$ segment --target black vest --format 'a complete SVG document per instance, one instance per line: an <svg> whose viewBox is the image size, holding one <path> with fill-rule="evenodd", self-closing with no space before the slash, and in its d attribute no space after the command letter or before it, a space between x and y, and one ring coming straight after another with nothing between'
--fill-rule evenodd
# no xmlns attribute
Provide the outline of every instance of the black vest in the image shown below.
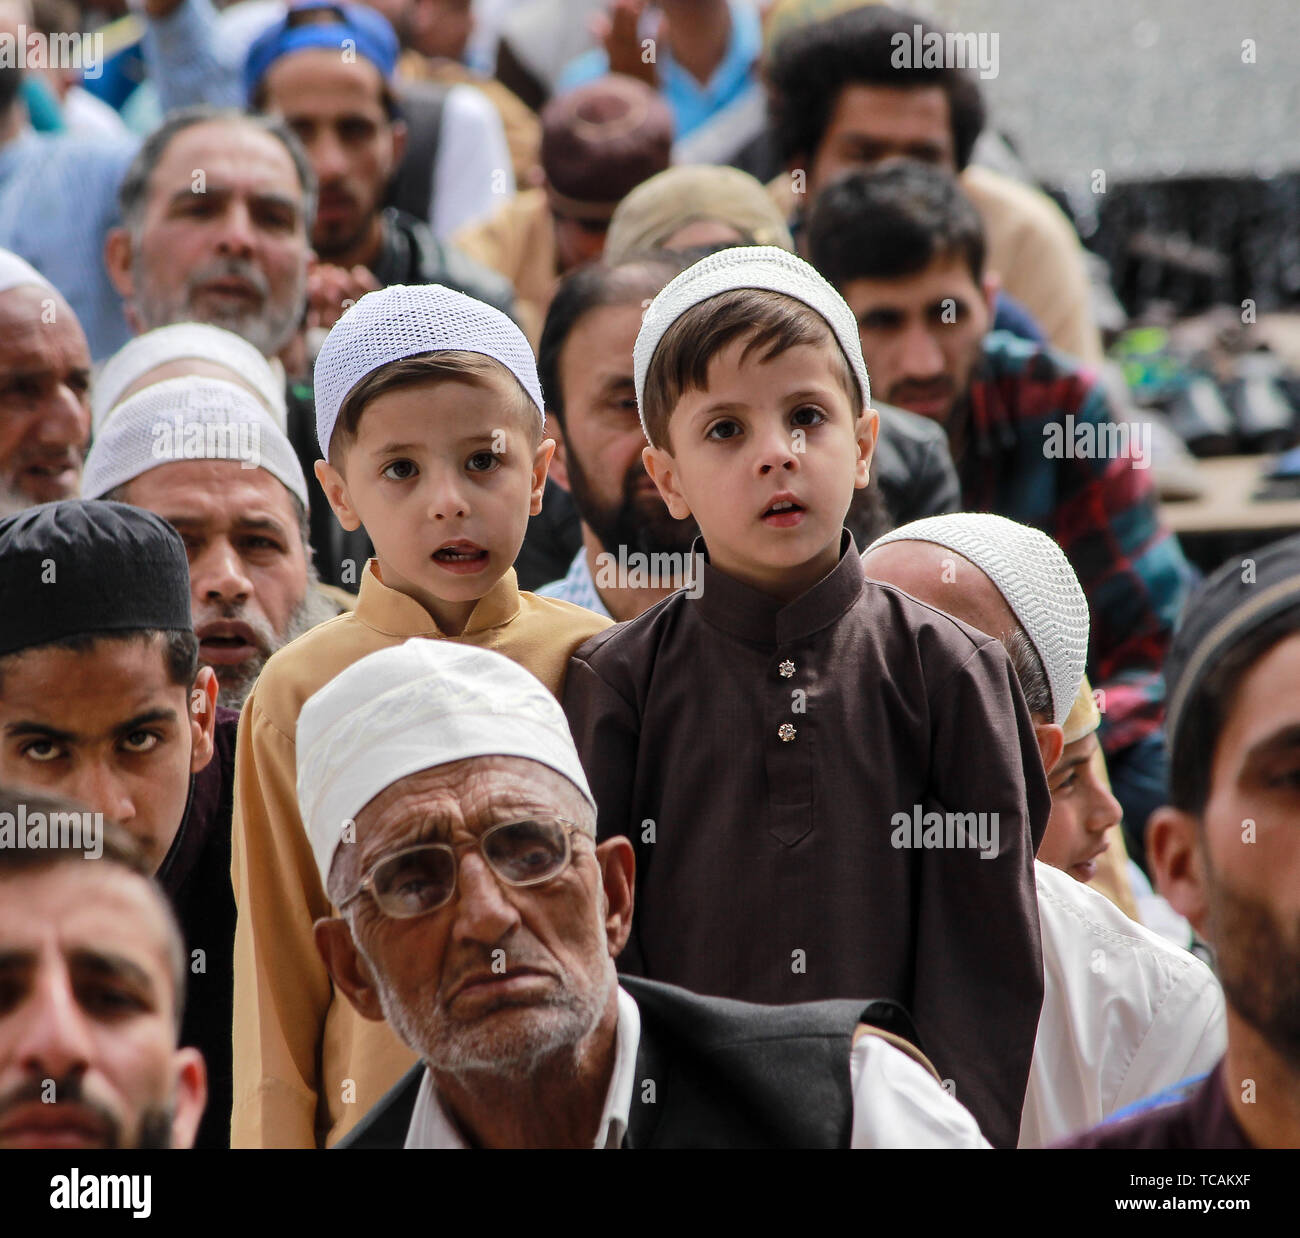
<svg viewBox="0 0 1300 1238"><path fill-rule="evenodd" d="M916 1042L916 1035L906 1011L895 1002L840 1000L781 1006L768 1006L697 995L680 988L632 976L622 976L619 983L638 1003L642 1028L625 1148L828 1148L849 1146L853 1116L850 1063L853 1032L861 1022ZM338 1143L338 1148L402 1148L425 1068L420 1062Z"/></svg>

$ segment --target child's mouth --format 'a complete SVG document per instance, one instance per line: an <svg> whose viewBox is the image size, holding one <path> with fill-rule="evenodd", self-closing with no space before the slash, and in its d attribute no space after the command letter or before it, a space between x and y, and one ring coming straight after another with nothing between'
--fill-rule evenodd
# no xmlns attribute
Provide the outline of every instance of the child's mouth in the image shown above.
<svg viewBox="0 0 1300 1238"><path fill-rule="evenodd" d="M764 523L774 527L792 527L797 525L802 521L806 509L797 500L789 498L781 498L772 502L762 514L761 519Z"/></svg>
<svg viewBox="0 0 1300 1238"><path fill-rule="evenodd" d="M486 566L489 556L488 551L469 543L454 543L439 548L432 555L433 560L446 570L460 574L472 574L481 570Z"/></svg>

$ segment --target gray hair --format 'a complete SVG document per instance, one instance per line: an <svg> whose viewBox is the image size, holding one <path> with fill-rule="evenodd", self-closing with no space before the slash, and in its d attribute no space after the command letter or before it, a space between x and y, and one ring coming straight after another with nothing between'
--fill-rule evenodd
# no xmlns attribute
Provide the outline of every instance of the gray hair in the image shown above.
<svg viewBox="0 0 1300 1238"><path fill-rule="evenodd" d="M1022 628L1018 627L1002 642L1010 659L1031 714L1040 715L1050 721L1053 716L1053 704L1050 684L1042 661L1034 645Z"/></svg>
<svg viewBox="0 0 1300 1238"><path fill-rule="evenodd" d="M292 159L304 195L303 212L305 231L310 235L317 207L318 184L316 176L302 143L282 119L229 107L201 105L174 110L145 139L122 180L118 193L118 204L123 224L131 234L134 241L138 241L153 174L174 138L183 131L198 124L213 122L238 123L266 132L281 142Z"/></svg>

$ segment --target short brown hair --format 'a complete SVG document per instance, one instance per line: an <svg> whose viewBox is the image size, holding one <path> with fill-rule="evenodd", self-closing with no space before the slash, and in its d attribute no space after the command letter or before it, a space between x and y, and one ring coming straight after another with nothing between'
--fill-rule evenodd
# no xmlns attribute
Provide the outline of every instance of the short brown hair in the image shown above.
<svg viewBox="0 0 1300 1238"><path fill-rule="evenodd" d="M537 407L514 375L501 363L481 353L455 350L444 350L415 355L380 366L363 377L348 393L341 405L329 446L330 462L338 469L341 450L355 440L363 411L370 402L386 392L423 383L456 381L485 388L507 382L514 398L512 412L522 423L534 448L543 440L542 417Z"/></svg>
<svg viewBox="0 0 1300 1238"><path fill-rule="evenodd" d="M650 444L671 450L668 433L670 416L686 390L707 390L709 365L716 355L739 337L750 336L741 355L742 362L761 350L760 360L768 360L796 346L830 344L835 348L841 382L850 400L855 418L864 412L861 390L848 360L828 324L815 310L794 298L768 290L740 288L715 295L685 311L663 334L648 366L643 393L643 413Z"/></svg>

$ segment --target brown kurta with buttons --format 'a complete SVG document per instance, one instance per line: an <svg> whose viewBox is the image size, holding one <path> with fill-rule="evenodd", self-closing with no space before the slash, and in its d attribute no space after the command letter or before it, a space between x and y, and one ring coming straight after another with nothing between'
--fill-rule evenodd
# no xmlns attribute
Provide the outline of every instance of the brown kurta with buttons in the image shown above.
<svg viewBox="0 0 1300 1238"><path fill-rule="evenodd" d="M1000 643L893 587L866 580L848 533L839 566L804 594L785 605L704 565L701 596L673 595L638 618L594 636L573 656L563 700L599 810L599 835L626 834L636 846L638 867L632 932L620 968L702 993L773 1004L832 998L894 998L911 1010L925 1051L995 1145L1015 1147L1041 1003L1043 982L1033 860L1051 808L1030 715ZM925 846L925 814L984 814L985 839L997 821L996 856L966 844Z"/></svg>

